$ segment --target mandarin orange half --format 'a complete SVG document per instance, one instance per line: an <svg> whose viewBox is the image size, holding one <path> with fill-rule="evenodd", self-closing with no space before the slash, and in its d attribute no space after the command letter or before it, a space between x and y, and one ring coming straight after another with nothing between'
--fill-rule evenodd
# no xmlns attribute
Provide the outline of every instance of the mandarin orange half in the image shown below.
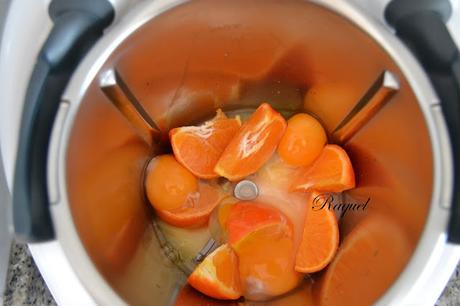
<svg viewBox="0 0 460 306"><path fill-rule="evenodd" d="M171 210L176 209L184 205L188 199L198 192L198 179L190 172L180 164L177 161L174 156L167 154L169 155L161 155L154 158L150 161L146 171L145 188L148 200L149 200L151 205L157 210Z"/></svg>
<svg viewBox="0 0 460 306"><path fill-rule="evenodd" d="M188 278L188 283L197 290L211 297L218 299L238 299L241 295L241 288L238 269L238 259L231 247L226 243L215 250L209 255L198 266Z"/></svg>
<svg viewBox="0 0 460 306"><path fill-rule="evenodd" d="M148 200L153 207L160 218L169 224L180 227L196 227L206 224L212 211L219 203L224 198L225 194L221 187L215 183L200 181L171 155L161 155L154 158L148 165L145 183L145 187Z"/></svg>
<svg viewBox="0 0 460 306"><path fill-rule="evenodd" d="M318 194L314 193L310 197L308 205L310 209L307 212L304 224L302 239L297 252L295 270L304 273L312 273L320 271L328 265L335 255L339 244L339 230L335 211L327 209L329 207L324 207L321 209L313 209L313 201Z"/></svg>
<svg viewBox="0 0 460 306"><path fill-rule="evenodd" d="M221 202L225 195L220 186L206 182L200 182L199 185L198 192L193 196L189 197L185 203L181 207L171 210L156 210L157 214L161 219L170 224L179 227L196 227L204 225L208 222L210 215L215 207Z"/></svg>
<svg viewBox="0 0 460 306"><path fill-rule="evenodd" d="M337 145L328 144L324 147L320 155L311 166L301 169L297 178L291 188L292 190L299 191L316 191L337 192L341 192L355 187L355 177L353 168L350 160L345 150Z"/></svg>
<svg viewBox="0 0 460 306"><path fill-rule="evenodd" d="M253 202L240 202L232 206L227 222L228 240L238 257L239 261L239 267L240 279L244 296L251 300L267 300L290 291L298 285L303 275L294 270L295 256L295 247L293 239L293 226L286 216L276 209L261 203Z"/></svg>
<svg viewBox="0 0 460 306"><path fill-rule="evenodd" d="M287 128L285 133L281 140L277 151L280 157L287 163L293 166L309 166L320 154L327 141L326 133L319 121L310 115L303 113L299 113L290 118L287 123Z"/></svg>

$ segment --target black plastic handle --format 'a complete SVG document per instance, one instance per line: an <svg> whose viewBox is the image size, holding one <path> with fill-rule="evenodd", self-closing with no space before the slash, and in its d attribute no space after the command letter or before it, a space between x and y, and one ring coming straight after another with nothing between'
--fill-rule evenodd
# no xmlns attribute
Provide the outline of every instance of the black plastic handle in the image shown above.
<svg viewBox="0 0 460 306"><path fill-rule="evenodd" d="M440 99L450 136L454 161L454 189L451 213L448 229L448 241L460 244L460 54L457 46L450 35L445 23L451 15L451 5L449 0L392 0L386 8L385 13L386 20L395 28L397 36L401 38L417 57L427 73Z"/></svg>
<svg viewBox="0 0 460 306"><path fill-rule="evenodd" d="M49 140L52 126L62 94L72 74L79 62L87 52L102 35L104 30L112 21L114 17L114 9L108 0L53 0L49 7L49 13L54 25L46 41L39 54L30 80L25 99L21 122L13 190L13 217L16 236L23 241L32 242L46 241L54 238L54 232L50 214L47 187L47 157Z"/></svg>

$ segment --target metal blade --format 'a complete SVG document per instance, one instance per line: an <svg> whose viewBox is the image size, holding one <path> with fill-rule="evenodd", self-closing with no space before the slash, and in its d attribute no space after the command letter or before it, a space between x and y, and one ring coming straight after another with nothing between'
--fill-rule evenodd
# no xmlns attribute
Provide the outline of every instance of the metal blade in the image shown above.
<svg viewBox="0 0 460 306"><path fill-rule="evenodd" d="M390 99L396 93L399 88L399 82L395 75L388 71L383 71L363 96L354 107L340 123L333 132L332 137L334 142L340 144L344 144L356 134Z"/></svg>
<svg viewBox="0 0 460 306"><path fill-rule="evenodd" d="M149 146L152 146L154 142L159 142L160 131L154 122L139 102L115 69L110 69L103 73L100 80L100 87L106 96L130 123L136 131L144 140Z"/></svg>

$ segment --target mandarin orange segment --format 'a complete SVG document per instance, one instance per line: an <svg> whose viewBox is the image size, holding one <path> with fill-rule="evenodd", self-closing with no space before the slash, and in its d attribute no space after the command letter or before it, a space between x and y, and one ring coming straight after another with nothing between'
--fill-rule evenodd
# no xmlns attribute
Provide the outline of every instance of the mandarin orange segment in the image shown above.
<svg viewBox="0 0 460 306"><path fill-rule="evenodd" d="M213 239L219 243L227 242L227 235L226 226L227 222L232 206L240 201L234 197L226 195L219 204L213 211L210 216L208 224L208 228L210 232Z"/></svg>
<svg viewBox="0 0 460 306"><path fill-rule="evenodd" d="M145 187L147 197L153 207L157 210L172 210L181 207L191 197L196 196L198 189L198 181L196 177L179 163L177 161L172 155L160 155L151 160L147 168Z"/></svg>
<svg viewBox="0 0 460 306"><path fill-rule="evenodd" d="M228 241L238 256L239 262L240 279L245 297L252 300L266 300L278 295L283 294L297 286L302 276L294 270L295 252L292 223L279 211L271 207L255 202L241 202L232 206L227 222Z"/></svg>
<svg viewBox="0 0 460 306"><path fill-rule="evenodd" d="M280 140L283 135L286 128L286 123L283 117L277 112L267 103L262 103L244 124L225 149L218 161L214 169L216 173L232 181L236 181L256 172L270 158L276 149Z"/></svg>
<svg viewBox="0 0 460 306"><path fill-rule="evenodd" d="M219 177L214 170L215 165L228 144L239 129L241 124L238 118L234 119L227 118L225 114L219 109L215 117L199 126L188 126L176 128L170 131L170 139L173 151L176 158L180 163L197 177L207 179Z"/></svg>
<svg viewBox="0 0 460 306"><path fill-rule="evenodd" d="M337 145L326 145L317 159L311 166L300 170L300 173L291 188L293 190L310 191L314 190L318 191L337 192L341 192L355 187L355 177L353 168L350 160L344 149Z"/></svg>
<svg viewBox="0 0 460 306"><path fill-rule="evenodd" d="M246 202L242 202L232 205L226 219L226 226L228 233L228 242L233 246L237 244L242 239L251 233L257 230L271 225L275 225L279 227L283 227L282 231L290 221L278 210L269 206L255 202L248 201ZM288 231L287 234L291 235L293 231ZM289 226L287 229L292 230Z"/></svg>
<svg viewBox="0 0 460 306"><path fill-rule="evenodd" d="M327 141L326 133L320 122L310 115L303 113L295 115L288 120L287 124L287 128L285 133L281 140L277 150L280 157L287 163L293 166L309 166L320 154Z"/></svg>
<svg viewBox="0 0 460 306"><path fill-rule="evenodd" d="M320 271L328 265L335 255L339 244L339 230L336 216L334 211L327 208L329 207L317 207L313 205L316 197L321 196L318 194L312 194L308 205L310 209L307 212L304 224L302 239L296 255L296 259L295 270L304 273L312 273Z"/></svg>
<svg viewBox="0 0 460 306"><path fill-rule="evenodd" d="M233 198L231 198L223 203L217 212L217 216L220 227L224 228L225 230L226 226L232 207L237 201L237 199Z"/></svg>
<svg viewBox="0 0 460 306"><path fill-rule="evenodd" d="M187 284L182 288L180 290L175 301L173 306L242 306L236 301L231 302L227 300L220 300L208 298L205 298L203 294L202 294L196 290L191 286ZM309 306L308 304L304 306Z"/></svg>
<svg viewBox="0 0 460 306"><path fill-rule="evenodd" d="M230 299L228 300L238 299L242 294L239 276L238 265L238 258L232 249L227 243L218 248L205 258L198 266L188 278L188 283L197 290L206 295L218 299Z"/></svg>
<svg viewBox="0 0 460 306"><path fill-rule="evenodd" d="M240 277L244 296L251 300L267 300L286 293L298 286L303 276L301 273L296 272L294 268L295 256L295 246L290 231L292 230L277 224L261 228L249 234L233 247L239 259L239 265Z"/></svg>
<svg viewBox="0 0 460 306"><path fill-rule="evenodd" d="M195 227L203 225L207 223L210 215L215 207L218 205L225 195L219 186L214 184L204 182L200 182L199 185L198 192L194 194L194 196L189 197L182 206L171 210L156 210L158 216L166 222L172 225L180 227Z"/></svg>

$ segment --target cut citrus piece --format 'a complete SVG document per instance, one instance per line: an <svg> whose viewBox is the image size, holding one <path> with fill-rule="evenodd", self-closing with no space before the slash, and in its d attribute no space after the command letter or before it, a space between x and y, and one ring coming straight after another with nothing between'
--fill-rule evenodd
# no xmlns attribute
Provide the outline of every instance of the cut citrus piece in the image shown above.
<svg viewBox="0 0 460 306"><path fill-rule="evenodd" d="M281 226L283 231L288 230L287 234L292 235L292 228L288 226L289 220L279 211L269 206L255 202L248 201L246 202L240 202L231 206L230 210L226 219L226 226L228 233L228 241L232 246L237 244L243 238L257 230L267 226L275 225L281 228Z"/></svg>
<svg viewBox="0 0 460 306"><path fill-rule="evenodd" d="M238 201L236 198L232 197L230 198L229 198L224 201L223 202L219 208L218 212L217 210L219 224L221 227L225 229L227 224L228 219L231 211L232 206Z"/></svg>
<svg viewBox="0 0 460 306"><path fill-rule="evenodd" d="M289 292L289 294L283 296L269 301L263 304L263 306L318 306L315 299L315 293L313 289L313 278L311 279L307 279L300 284L297 288ZM254 303L246 306L257 306L259 305ZM208 306L213 306L212 304Z"/></svg>
<svg viewBox="0 0 460 306"><path fill-rule="evenodd" d="M227 118L225 114L219 109L215 117L199 126L188 126L172 129L169 134L172 147L175 157L180 163L197 177L207 179L219 177L214 170L216 164L222 153L228 144L239 129L241 124L239 119L233 119Z"/></svg>
<svg viewBox="0 0 460 306"><path fill-rule="evenodd" d="M288 120L286 132L282 138L278 147L278 155L287 163L294 166L309 166L320 154L327 141L326 133L320 122L312 116L304 113L300 113L295 115Z"/></svg>
<svg viewBox="0 0 460 306"><path fill-rule="evenodd" d="M407 263L413 250L414 245L407 236L403 228L392 219L382 215L373 214L368 216L362 221L345 237L337 254L317 284L319 286L318 305L325 306L333 305L358 306L371 305L392 285Z"/></svg>
<svg viewBox="0 0 460 306"><path fill-rule="evenodd" d="M151 160L147 168L145 187L147 197L153 207L158 210L172 210L181 207L191 197L196 197L198 189L198 179L178 162L172 155L160 155Z"/></svg>
<svg viewBox="0 0 460 306"><path fill-rule="evenodd" d="M205 258L198 266L188 278L188 283L197 290L208 296L218 299L238 299L241 295L241 289L238 268L238 259L231 247L227 243L218 248Z"/></svg>
<svg viewBox="0 0 460 306"><path fill-rule="evenodd" d="M218 242L222 243L227 241L227 235L226 226L229 215L232 207L235 203L239 202L239 200L231 196L225 197L213 211L210 216L208 227L211 234L212 238Z"/></svg>
<svg viewBox="0 0 460 306"><path fill-rule="evenodd" d="M173 305L174 306L242 306L236 301L231 302L227 300L219 300L215 299L207 298L202 294L189 285L188 284L181 288Z"/></svg>
<svg viewBox="0 0 460 306"><path fill-rule="evenodd" d="M283 117L277 112L267 103L263 103L257 109L242 126L239 131L224 150L214 169L216 173L232 181L236 181L256 172L271 157L277 146L286 128L286 123Z"/></svg>
<svg viewBox="0 0 460 306"><path fill-rule="evenodd" d="M301 170L299 176L295 181L292 187L293 190L297 190L310 191L314 190L318 191L337 192L341 192L355 187L355 177L353 168L350 160L344 149L337 145L326 145L319 156L311 166Z"/></svg>
<svg viewBox="0 0 460 306"><path fill-rule="evenodd" d="M303 275L295 271L294 267L295 257L295 248L293 240L289 230L282 230L280 225L271 225L257 230L241 240L234 248L239 260L239 268L241 281L244 295L247 299L254 300L267 300L286 293L298 286Z"/></svg>
<svg viewBox="0 0 460 306"><path fill-rule="evenodd" d="M167 210L157 209L156 211L158 216L163 220L172 225L180 227L195 227L203 225L207 223L210 215L214 209L225 196L220 186L200 181L198 191L193 196L189 197L183 205L175 209Z"/></svg>
<svg viewBox="0 0 460 306"><path fill-rule="evenodd" d="M147 176L145 186L148 199L159 217L166 222L172 225L183 227L199 226L205 224L208 220L213 209L217 206L224 196L222 189L216 184L201 182L179 163L175 159L172 155L162 155L153 159L150 163L147 169Z"/></svg>
<svg viewBox="0 0 460 306"><path fill-rule="evenodd" d="M275 209L259 203L249 202L240 202L232 207L227 222L228 240L238 257L240 277L244 296L251 300L267 300L287 292L296 287L303 276L294 270L295 254L295 248L293 238L293 228L291 222L280 212Z"/></svg>
<svg viewBox="0 0 460 306"><path fill-rule="evenodd" d="M314 198L320 195L313 193L309 201L308 205L310 209L307 212L304 224L303 236L297 252L295 270L304 273L312 273L320 271L328 265L335 255L339 244L339 229L335 212L327 207L315 207L313 204Z"/></svg>

